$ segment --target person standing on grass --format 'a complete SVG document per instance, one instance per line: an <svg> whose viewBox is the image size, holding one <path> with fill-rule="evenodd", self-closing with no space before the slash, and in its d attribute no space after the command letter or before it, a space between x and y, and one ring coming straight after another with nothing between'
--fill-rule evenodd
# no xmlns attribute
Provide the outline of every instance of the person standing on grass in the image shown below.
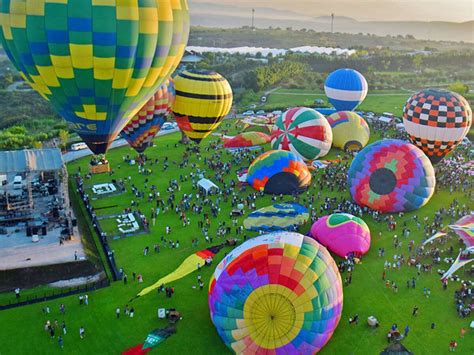
<svg viewBox="0 0 474 355"><path fill-rule="evenodd" d="M65 321L63 321L61 326L62 328L63 334L65 335L67 334L67 330L66 326Z"/></svg>
<svg viewBox="0 0 474 355"><path fill-rule="evenodd" d="M62 350L63 346L63 339L61 335L58 337L58 345Z"/></svg>
<svg viewBox="0 0 474 355"><path fill-rule="evenodd" d="M117 306L116 310L115 314L116 312L116 318L119 319L120 317L120 308L118 307Z"/></svg>
<svg viewBox="0 0 474 355"><path fill-rule="evenodd" d="M462 327L460 332L461 336L461 338L464 338L464 336L466 332L465 328L463 327Z"/></svg>
<svg viewBox="0 0 474 355"><path fill-rule="evenodd" d="M89 303L88 298L89 300L87 293L84 297L84 301L85 305L88 305Z"/></svg>
<svg viewBox="0 0 474 355"><path fill-rule="evenodd" d="M85 329L82 325L79 330L80 339L84 339L85 335Z"/></svg>
<svg viewBox="0 0 474 355"><path fill-rule="evenodd" d="M127 285L128 278L127 274L124 274L123 279L124 286L125 285Z"/></svg>
<svg viewBox="0 0 474 355"><path fill-rule="evenodd" d="M416 317L418 313L419 308L415 305L412 312L412 316L415 316Z"/></svg>
<svg viewBox="0 0 474 355"><path fill-rule="evenodd" d="M20 298L20 290L21 292L20 288L17 288L13 291L15 292L15 296L17 300Z"/></svg>
<svg viewBox="0 0 474 355"><path fill-rule="evenodd" d="M410 328L408 324L405 328L404 333L404 334L405 339L408 335L410 330Z"/></svg>

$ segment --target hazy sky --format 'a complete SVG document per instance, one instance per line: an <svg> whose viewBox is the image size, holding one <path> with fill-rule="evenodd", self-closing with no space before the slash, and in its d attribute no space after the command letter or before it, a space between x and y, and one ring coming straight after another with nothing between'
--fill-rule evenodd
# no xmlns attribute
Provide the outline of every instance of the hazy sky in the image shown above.
<svg viewBox="0 0 474 355"><path fill-rule="evenodd" d="M474 20L474 0L190 0L191 7L193 3L210 3L234 5L244 7L265 7L282 10L290 10L306 14L312 16L322 16L327 15L333 12L340 16L346 16L361 20L381 20L385 21L404 20L408 20L431 21L435 20L460 22Z"/></svg>

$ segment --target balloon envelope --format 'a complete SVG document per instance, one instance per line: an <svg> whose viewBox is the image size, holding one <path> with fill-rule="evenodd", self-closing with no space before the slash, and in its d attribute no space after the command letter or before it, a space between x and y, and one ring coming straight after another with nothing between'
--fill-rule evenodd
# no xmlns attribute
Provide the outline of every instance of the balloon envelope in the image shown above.
<svg viewBox="0 0 474 355"><path fill-rule="evenodd" d="M366 254L370 248L371 239L370 230L366 223L361 218L345 213L336 213L331 215L319 218L313 225L311 229L311 236L320 243L328 248L332 252L341 257L346 257L352 253L358 256Z"/></svg>
<svg viewBox="0 0 474 355"><path fill-rule="evenodd" d="M121 134L126 139L130 146L134 148L139 153L143 153L150 144L163 125L166 121L168 115L170 114L175 95L173 81L168 79L142 108L130 121L125 127Z"/></svg>
<svg viewBox="0 0 474 355"><path fill-rule="evenodd" d="M194 70L181 72L175 79L176 98L173 110L177 123L182 132L192 140L198 143L209 135L212 131L218 127L225 116L229 113L232 106L233 98L232 90L226 79L219 74L211 71Z"/></svg>
<svg viewBox="0 0 474 355"><path fill-rule="evenodd" d="M328 116L327 119L332 129L333 135L333 146L346 151L358 151L367 145L370 138L370 129L365 120L355 112L349 111L340 111Z"/></svg>
<svg viewBox="0 0 474 355"><path fill-rule="evenodd" d="M343 296L341 278L337 266L327 250L311 238L296 233L278 232L251 239L229 253L217 267L211 280L208 301L212 321L225 344L237 354L313 354L321 350L331 337L340 320L343 302Z"/></svg>
<svg viewBox="0 0 474 355"><path fill-rule="evenodd" d="M324 88L326 95L337 111L352 111L364 100L367 95L368 89L368 85L366 80L363 75L355 70L346 68L344 69L339 69L331 73L326 79Z"/></svg>
<svg viewBox="0 0 474 355"><path fill-rule="evenodd" d="M79 135L94 153L105 153L110 143L114 140L131 118L149 99L167 77L174 71L183 55L189 32L189 14L186 0L135 1L131 2L101 1L34 1L13 0L2 2L0 21L0 37L5 52L26 81L55 107L58 113L69 123L69 127Z"/></svg>
<svg viewBox="0 0 474 355"><path fill-rule="evenodd" d="M331 128L323 115L316 111L309 108L300 107L291 109L283 113L276 121L272 133L272 149L279 149L288 150L309 161L325 156L329 151L331 147L333 137Z"/></svg>
<svg viewBox="0 0 474 355"><path fill-rule="evenodd" d="M407 102L404 108L403 120L405 128L412 142L426 154L434 164L438 163L460 143L469 131L472 124L472 111L468 102L459 94L445 90L439 89L425 89L413 95Z"/></svg>
<svg viewBox="0 0 474 355"><path fill-rule="evenodd" d="M413 211L427 204L433 195L436 181L433 166L424 153L412 144L399 140L387 139L369 145L360 151L353 160L348 172L348 187L355 202L359 204L384 213L389 212Z"/></svg>
<svg viewBox="0 0 474 355"><path fill-rule="evenodd" d="M243 223L244 227L248 230L255 231L265 231L265 232L286 230L293 231L297 230L298 226L304 224L309 218L309 214L308 209L301 205L293 202L289 202L285 203L279 203L259 209L250 213Z"/></svg>
<svg viewBox="0 0 474 355"><path fill-rule="evenodd" d="M262 145L266 144L270 142L271 138L270 136L264 133L260 132L245 132L233 137L228 139L224 139L224 148L232 148L249 147L258 145Z"/></svg>
<svg viewBox="0 0 474 355"><path fill-rule="evenodd" d="M273 150L262 154L256 158L250 166L248 172L247 181L252 187L258 191L263 191L270 194L290 194L302 192L307 189L311 181L311 175L305 162L297 155L291 152L283 150Z"/></svg>

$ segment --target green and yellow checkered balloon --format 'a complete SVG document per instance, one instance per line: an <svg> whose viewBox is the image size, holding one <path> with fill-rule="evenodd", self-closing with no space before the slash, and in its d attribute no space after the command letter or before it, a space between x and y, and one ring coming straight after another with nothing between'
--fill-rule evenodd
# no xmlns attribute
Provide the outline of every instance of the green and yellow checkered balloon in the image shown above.
<svg viewBox="0 0 474 355"><path fill-rule="evenodd" d="M0 38L6 53L24 78L32 87L53 104L55 108L68 122L71 128L80 135L95 154L105 153L109 145L133 116L154 93L164 80L168 78L178 65L184 52L189 33L189 17L187 0L0 0Z"/></svg>

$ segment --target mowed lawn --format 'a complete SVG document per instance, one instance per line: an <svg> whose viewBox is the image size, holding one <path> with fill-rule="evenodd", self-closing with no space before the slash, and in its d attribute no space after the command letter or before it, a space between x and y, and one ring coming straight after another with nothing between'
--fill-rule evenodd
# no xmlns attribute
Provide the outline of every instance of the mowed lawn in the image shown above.
<svg viewBox="0 0 474 355"><path fill-rule="evenodd" d="M365 111L371 111L377 113L390 112L398 116L401 116L404 104L411 95L410 91L396 90L370 90L365 100L358 108L359 109ZM313 105L315 100L318 99L324 100L325 103L328 103L327 98L323 91L318 91L291 89L287 89L281 88L269 94L267 102L262 108L272 108L278 106L285 106L289 107L296 106L306 106Z"/></svg>
<svg viewBox="0 0 474 355"><path fill-rule="evenodd" d="M160 215L150 234L124 238L111 242L118 266L123 268L130 278L127 286L120 281L107 288L89 293L89 306L80 306L76 296L0 312L0 355L21 354L117 354L143 341L151 330L167 326L166 322L157 318L157 308L175 308L183 314L183 318L177 325L178 332L159 346L155 353L172 354L221 354L230 353L217 334L210 320L207 302L207 292L197 289L197 272L171 284L175 289L175 295L171 299L155 292L128 303L139 291L177 268L187 256L208 246L197 226L200 217L189 212L190 226L183 228L175 212L169 211ZM392 245L393 234L401 235L402 221L410 219L416 213L420 219L426 216L432 217L436 210L451 203L455 197L463 203L473 205L463 194L439 191L427 206L398 220L398 231L389 232L385 223L377 224L367 215L365 219L372 231L372 248L354 272L352 285L344 288L344 310L339 326L321 354L378 354L387 345L386 334L392 323L397 323L402 330L408 324L412 330L403 344L416 354L446 354L450 339L457 339L459 346L456 353L469 354L474 353L474 335L471 331L461 340L459 335L461 327L468 329L470 320L457 317L454 303L454 290L459 287L459 283L450 283L447 291L443 291L437 273L429 274L423 273L418 279L416 289L406 289L406 280L416 276L416 269L403 266L400 271L387 271L387 278L399 284L398 294L387 288L381 278L384 260L393 260L393 255L402 252L407 255L407 241L402 236L403 248L396 251ZM136 166L128 166L122 161L125 155L135 156L130 148L121 148L110 151L107 156L115 172L113 176L103 175L94 176L87 184L109 182L113 179L127 179L130 175L134 184L142 189L146 178L150 187L154 183L166 200L165 190L170 179L179 179L180 174L189 175L191 168L180 169L178 165L185 148L179 144L175 146L181 135L173 134L155 140L156 146L146 152L151 159L159 158L160 164L149 167L154 171L150 176L139 175ZM129 206L132 199L136 200L127 184L127 193L93 202L96 207L109 207L101 210L104 215L114 214ZM56 339L51 339L43 329L47 319L67 322L68 333L64 338L64 349L59 350ZM218 221L229 223L230 201L221 203L221 213L217 219L212 219L210 235L214 237ZM180 241L180 249L164 248L160 240L167 224L172 227L171 239ZM115 317L116 306L122 310L127 303L135 309L135 318ZM80 166L82 173L88 170L88 158L67 165L71 176ZM382 325L373 331L365 324L369 315L375 315ZM419 245L423 235L410 220L411 237ZM190 179L181 185L181 190L177 195L177 202L183 193L194 193ZM201 269L206 289L214 267ZM140 208L148 217L152 205L147 203L146 198L140 201ZM271 196L257 199L257 207L271 205ZM361 317L359 325L348 325L348 318L356 313ZM210 157L213 152L204 149L215 136L202 143L202 155ZM143 285L131 280L132 272L143 275ZM239 167L234 165L231 173L225 177L226 181L236 180L235 172ZM78 335L80 325L86 328L86 338L82 341ZM203 161L192 156L190 162L204 169ZM170 168L164 173L162 164L165 156L170 160ZM341 193L324 190L321 196L341 196ZM220 252L215 259L216 263L229 251L229 246ZM387 252L384 258L379 258L376 251L383 246ZM66 305L66 316L60 315L58 308L62 302ZM431 288L431 298L423 297L423 287ZM420 309L418 317L412 317L411 312L416 304ZM42 308L48 304L52 311L49 315L42 314ZM161 251L158 255L152 250L155 243L161 244ZM308 194L318 194L317 184L313 184ZM199 238L199 247L192 247L191 239ZM340 153L333 149L328 157L333 159ZM150 246L150 254L144 257L143 248ZM300 231L305 234L310 226L309 222ZM213 178L213 172L206 168L208 177ZM321 173L314 172L314 180L318 179ZM308 196L305 192L301 197L301 202ZM224 151L222 159L230 159ZM447 265L443 263L438 267L446 269ZM349 198L348 191L342 194ZM248 187L245 195L252 191ZM382 230L382 238L377 237ZM430 328L434 321L435 329ZM319 201L315 204L319 210ZM257 234L247 233L251 237ZM375 134L372 141L378 138Z"/></svg>

